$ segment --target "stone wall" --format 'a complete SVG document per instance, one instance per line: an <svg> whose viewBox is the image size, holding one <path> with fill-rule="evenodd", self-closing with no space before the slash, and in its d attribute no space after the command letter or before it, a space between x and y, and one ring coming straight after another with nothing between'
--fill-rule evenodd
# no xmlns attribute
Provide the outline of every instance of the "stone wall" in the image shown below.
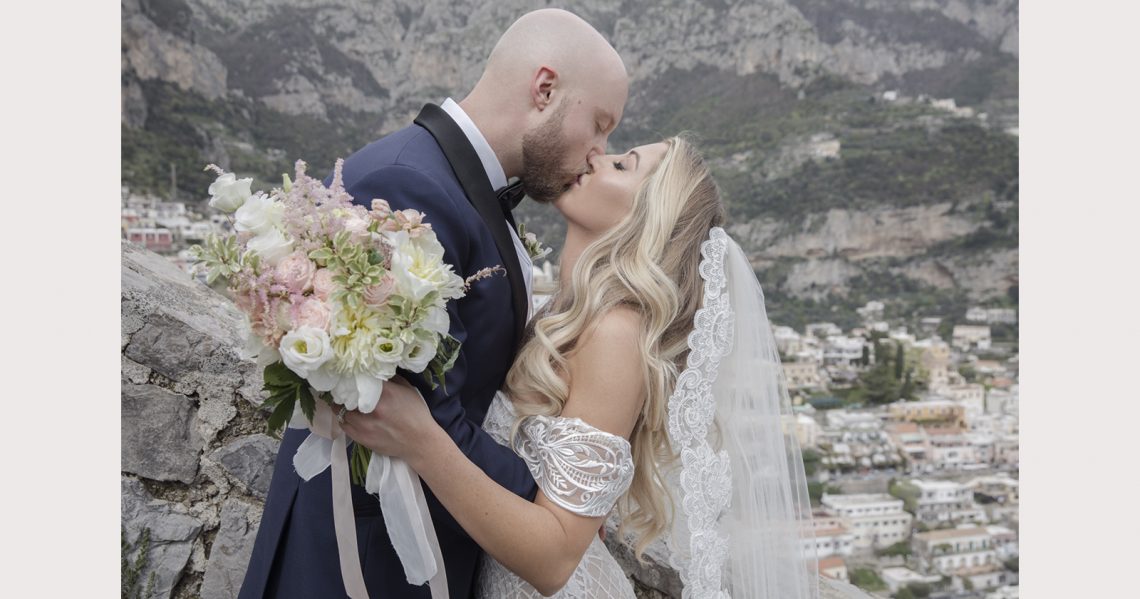
<svg viewBox="0 0 1140 599"><path fill-rule="evenodd" d="M154 573L158 598L230 599L237 596L260 521L278 442L264 433L264 417L259 414L261 377L253 363L240 357L245 318L229 300L190 277L162 257L125 242L122 247L121 312L122 385L121 400L121 521L128 542L136 546L144 529L150 530L150 548L141 578L144 582ZM636 563L629 550L609 538L619 560L634 577L641 597L679 597L680 581L665 563L661 546L650 550L646 566ZM821 585L824 599L860 599L868 596L853 587L824 580Z"/></svg>

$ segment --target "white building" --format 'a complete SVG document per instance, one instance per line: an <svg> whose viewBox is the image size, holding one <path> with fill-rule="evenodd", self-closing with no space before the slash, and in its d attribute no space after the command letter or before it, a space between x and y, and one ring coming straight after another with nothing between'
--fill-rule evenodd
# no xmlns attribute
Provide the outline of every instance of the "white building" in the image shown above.
<svg viewBox="0 0 1140 599"><path fill-rule="evenodd" d="M937 573L947 575L952 575L961 570L984 566L997 565L999 561L992 545L990 533L983 527L968 527L915 533L913 544L914 551L921 568L928 573Z"/></svg>
<svg viewBox="0 0 1140 599"><path fill-rule="evenodd" d="M881 577L888 587L889 592L893 594L897 592L902 588L910 584L920 583L921 584L935 584L941 580L940 575L922 575L907 568L903 567L890 567L881 569Z"/></svg>
<svg viewBox="0 0 1140 599"><path fill-rule="evenodd" d="M808 390L817 390L825 388L825 381L821 374L819 364L815 362L786 362L782 364L789 391Z"/></svg>
<svg viewBox="0 0 1140 599"><path fill-rule="evenodd" d="M972 384L956 385L949 385L939 390L939 394L964 406L968 417L980 415L985 412L985 398L986 394L984 385L973 383Z"/></svg>
<svg viewBox="0 0 1140 599"><path fill-rule="evenodd" d="M800 413L795 415L794 424L796 438L801 448L813 448L817 446L822 433L822 429L812 416Z"/></svg>
<svg viewBox="0 0 1140 599"><path fill-rule="evenodd" d="M1017 313L1016 309L1010 308L993 308L971 307L966 314L966 320L973 322L977 322L991 324L1015 324L1017 321Z"/></svg>
<svg viewBox="0 0 1140 599"><path fill-rule="evenodd" d="M828 322L812 323L805 326L807 334L815 337L819 339L824 339L830 336L837 336L842 335L842 329L836 324Z"/></svg>
<svg viewBox="0 0 1140 599"><path fill-rule="evenodd" d="M866 341L861 337L851 337L839 335L828 336L824 345L823 359L825 364L849 364L858 363L862 358Z"/></svg>
<svg viewBox="0 0 1140 599"><path fill-rule="evenodd" d="M773 326L772 328L774 337L778 351L788 356L794 355L801 350L802 343L800 334L790 327L784 326Z"/></svg>
<svg viewBox="0 0 1140 599"><path fill-rule="evenodd" d="M1019 557L1018 538L1017 533L1010 529L1002 526L992 525L985 527L991 537L993 548L998 559L1004 561L1008 559Z"/></svg>
<svg viewBox="0 0 1140 599"><path fill-rule="evenodd" d="M969 521L974 522L985 519L984 510L975 504L971 488L961 483L943 480L911 479L907 484L918 492L915 500L916 516L920 521L928 523L953 522Z"/></svg>
<svg viewBox="0 0 1140 599"><path fill-rule="evenodd" d="M887 547L909 538L913 517L903 510L903 501L886 494L854 494L832 495L825 493L820 501L826 512L842 519L847 529L855 535L854 549L864 550Z"/></svg>
<svg viewBox="0 0 1140 599"><path fill-rule="evenodd" d="M987 414L994 414L1019 415L1019 392L1012 390L991 389L986 393L985 406Z"/></svg>
<svg viewBox="0 0 1140 599"><path fill-rule="evenodd" d="M814 547L812 539L803 539L805 556L815 555L818 560L832 556L850 556L854 550L855 536L845 526L841 518L818 512L813 516L812 525L814 529Z"/></svg>
<svg viewBox="0 0 1140 599"><path fill-rule="evenodd" d="M882 301L870 301L862 307L855 310L861 316L864 321L872 321L881 320L885 307Z"/></svg>
<svg viewBox="0 0 1140 599"><path fill-rule="evenodd" d="M975 347L982 350L989 349L991 344L991 332L989 326L964 325L956 325L953 330L952 337L952 344L957 347L963 350L968 350Z"/></svg>

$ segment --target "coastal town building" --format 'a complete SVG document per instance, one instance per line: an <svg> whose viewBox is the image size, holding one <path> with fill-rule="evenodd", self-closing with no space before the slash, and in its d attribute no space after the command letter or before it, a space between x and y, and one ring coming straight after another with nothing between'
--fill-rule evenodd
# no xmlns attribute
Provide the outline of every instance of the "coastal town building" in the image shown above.
<svg viewBox="0 0 1140 599"><path fill-rule="evenodd" d="M910 535L910 527L914 517L903 510L903 501L886 494L850 494L836 495L824 493L821 499L822 506L827 513L841 518L846 528L855 535L854 546L856 550L869 550L873 548L883 548L907 539Z"/></svg>

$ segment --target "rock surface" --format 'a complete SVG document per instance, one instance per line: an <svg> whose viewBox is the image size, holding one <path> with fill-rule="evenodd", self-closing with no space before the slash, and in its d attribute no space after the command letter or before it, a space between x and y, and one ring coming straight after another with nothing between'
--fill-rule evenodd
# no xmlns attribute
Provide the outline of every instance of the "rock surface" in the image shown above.
<svg viewBox="0 0 1140 599"><path fill-rule="evenodd" d="M136 550L130 553L135 556L144 530L149 530L150 543L145 566L139 578L141 588L145 588L152 573L156 576L154 590L156 597L169 598L190 559L194 544L202 530L202 522L182 512L178 504L155 499L138 479L123 477L121 485L121 519L127 542Z"/></svg>
<svg viewBox="0 0 1140 599"><path fill-rule="evenodd" d="M218 531L210 550L209 559L200 590L202 599L232 599L236 597L240 589L252 550L261 516L261 507L255 504L236 499L226 500L222 508Z"/></svg>

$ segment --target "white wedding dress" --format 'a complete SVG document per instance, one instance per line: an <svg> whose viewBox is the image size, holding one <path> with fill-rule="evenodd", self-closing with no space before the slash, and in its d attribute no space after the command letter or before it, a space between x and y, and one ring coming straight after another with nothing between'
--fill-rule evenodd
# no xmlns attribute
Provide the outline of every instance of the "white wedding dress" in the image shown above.
<svg viewBox="0 0 1140 599"><path fill-rule="evenodd" d="M531 416L521 423L513 448L527 463L540 489L549 500L572 512L591 517L606 516L632 482L634 467L630 446L624 438L600 430L577 418ZM565 587L551 597L562 599L635 599L631 583L599 537L595 536ZM477 597L484 599L535 599L543 597L535 588L485 553L479 577ZM510 435L516 416L511 401L500 391L492 402L482 428L502 445L511 446Z"/></svg>

